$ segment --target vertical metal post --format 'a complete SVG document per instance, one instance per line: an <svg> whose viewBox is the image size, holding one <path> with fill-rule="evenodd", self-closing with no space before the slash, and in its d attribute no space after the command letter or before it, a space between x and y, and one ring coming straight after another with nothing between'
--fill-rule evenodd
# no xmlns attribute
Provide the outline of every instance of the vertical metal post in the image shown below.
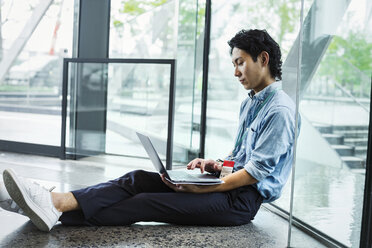
<svg viewBox="0 0 372 248"><path fill-rule="evenodd" d="M61 114L62 118L61 129L61 148L60 159L65 159L66 155L66 127L67 107L67 103L68 77L68 65L67 59L63 59L63 69L62 88L62 99Z"/></svg>
<svg viewBox="0 0 372 248"><path fill-rule="evenodd" d="M166 169L171 171L172 167L172 163L173 143L173 130L174 124L175 94L175 74L176 62L174 59L171 63L170 82L169 98L168 119L168 133L167 142L166 163Z"/></svg>
<svg viewBox="0 0 372 248"><path fill-rule="evenodd" d="M298 133L299 111L299 107L301 82L302 76L301 78L302 48L303 34L303 29L304 21L303 23L304 9L304 0L301 0L300 20L299 41L298 51L297 72L296 95L295 127L294 148L292 171L290 198L289 220L288 225L288 232L287 247L291 247L291 239L293 219L294 192L295 184L295 177L296 161L297 141Z"/></svg>
<svg viewBox="0 0 372 248"><path fill-rule="evenodd" d="M372 88L371 86L370 103L370 107L369 114L370 112L369 121L368 144L367 153L366 170L365 177L364 200L363 205L362 224L361 229L360 248L368 247L372 247L372 170L372 113ZM372 77L371 79L371 85L372 83Z"/></svg>
<svg viewBox="0 0 372 248"><path fill-rule="evenodd" d="M82 58L108 58L109 52L109 41L110 19L110 6L111 0L79 0L79 19L78 42L77 47L78 45L77 57Z"/></svg>
<svg viewBox="0 0 372 248"><path fill-rule="evenodd" d="M200 146L199 157L204 159L205 153L205 149L206 127L206 122L207 102L208 82L209 60L210 35L211 23L211 0L206 0L205 24L204 40L203 63L203 73L202 88L201 109L200 132Z"/></svg>

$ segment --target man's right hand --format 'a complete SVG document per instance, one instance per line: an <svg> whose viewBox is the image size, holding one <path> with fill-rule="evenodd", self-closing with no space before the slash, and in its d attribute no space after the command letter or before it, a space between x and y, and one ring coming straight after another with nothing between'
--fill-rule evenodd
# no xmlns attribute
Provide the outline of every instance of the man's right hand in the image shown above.
<svg viewBox="0 0 372 248"><path fill-rule="evenodd" d="M200 168L201 173L204 173L204 171L210 172L211 173L216 172L220 172L222 169L222 164L221 162L217 162L211 159L205 159L197 158L193 160L187 165L187 169L192 170L196 168Z"/></svg>

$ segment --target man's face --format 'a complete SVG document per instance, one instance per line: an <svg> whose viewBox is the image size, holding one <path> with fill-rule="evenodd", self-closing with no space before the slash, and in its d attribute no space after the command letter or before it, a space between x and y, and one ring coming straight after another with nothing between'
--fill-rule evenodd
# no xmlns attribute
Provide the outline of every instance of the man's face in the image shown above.
<svg viewBox="0 0 372 248"><path fill-rule="evenodd" d="M234 74L239 80L243 87L248 90L253 89L256 93L263 89L265 86L264 78L266 70L264 70L261 59L260 54L257 58L258 61L254 62L251 56L245 51L235 47L232 51L232 62L235 68Z"/></svg>

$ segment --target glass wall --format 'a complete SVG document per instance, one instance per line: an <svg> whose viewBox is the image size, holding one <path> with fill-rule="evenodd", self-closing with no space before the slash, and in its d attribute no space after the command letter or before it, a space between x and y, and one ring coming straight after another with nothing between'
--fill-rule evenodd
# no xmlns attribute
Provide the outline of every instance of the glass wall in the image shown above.
<svg viewBox="0 0 372 248"><path fill-rule="evenodd" d="M13 0L1 1L0 49L0 139L4 140L56 146L60 146L61 120L61 103L62 61L63 57L72 55L74 11L75 0L40 1L36 0L29 1Z"/></svg>
<svg viewBox="0 0 372 248"><path fill-rule="evenodd" d="M220 158L225 156L233 149L233 140L236 134L240 104L247 95L234 76L227 41L240 29L266 29L280 45L283 53L283 88L295 101L297 84L300 93L298 102L302 123L300 135L298 140L293 204L293 213L295 217L338 242L347 246L358 247L359 243L362 211L369 116L372 58L372 38L371 25L372 2L363 0L341 1L304 1L303 10L304 20L302 38L299 37L301 1L288 1L212 1L211 49L210 53L207 112L206 158ZM273 204L289 212L291 182L288 182L280 199ZM298 68L301 68L301 80L297 83ZM300 46L302 59L301 67L298 63Z"/></svg>
<svg viewBox="0 0 372 248"><path fill-rule="evenodd" d="M369 121L372 63L372 5L371 1L360 0L342 1L323 1L315 0L305 19L303 32L300 101L300 106L299 110L302 116L302 128L298 141L297 152L293 215L339 242L349 247L359 247L365 177ZM284 205L285 198L276 204Z"/></svg>
<svg viewBox="0 0 372 248"><path fill-rule="evenodd" d="M199 145L198 128L200 117L200 105L202 69L202 61L204 34L204 21L205 1L189 0L182 1L170 0L162 1L111 1L110 54L111 58L172 58L177 58L176 83L176 89L174 147L179 149L174 150L173 159L177 162L185 162L197 154ZM154 134L161 130L153 129ZM157 122L154 126L159 126Z"/></svg>

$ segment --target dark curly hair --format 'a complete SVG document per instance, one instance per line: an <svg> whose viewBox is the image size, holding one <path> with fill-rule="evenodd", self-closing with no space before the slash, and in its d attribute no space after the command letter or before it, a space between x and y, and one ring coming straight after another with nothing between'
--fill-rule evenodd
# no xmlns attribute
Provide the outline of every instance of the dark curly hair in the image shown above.
<svg viewBox="0 0 372 248"><path fill-rule="evenodd" d="M262 51L266 51L269 55L269 67L271 75L274 79L278 80L282 80L282 64L280 47L265 30L260 30L256 29L246 30L243 29L236 34L228 43L231 49L229 54L232 55L233 48L235 47L245 51L251 56L254 62L257 62L257 57Z"/></svg>

